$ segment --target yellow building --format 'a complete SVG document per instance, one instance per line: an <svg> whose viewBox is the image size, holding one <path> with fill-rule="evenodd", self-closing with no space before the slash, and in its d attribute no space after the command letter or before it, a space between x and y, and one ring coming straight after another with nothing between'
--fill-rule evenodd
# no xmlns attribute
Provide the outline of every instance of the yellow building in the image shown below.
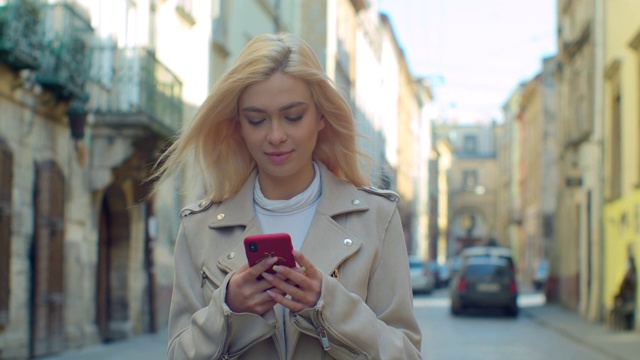
<svg viewBox="0 0 640 360"><path fill-rule="evenodd" d="M605 180L604 231L604 272L603 301L606 309L611 309L624 275L628 268L628 258L632 258L637 268L640 257L640 145L637 138L640 133L640 109L637 104L640 97L640 19L637 15L640 11L640 1L603 1L605 47L604 56L605 64L604 81L605 151ZM635 328L640 328L640 318L638 314L640 307L640 299L636 285L636 305Z"/></svg>

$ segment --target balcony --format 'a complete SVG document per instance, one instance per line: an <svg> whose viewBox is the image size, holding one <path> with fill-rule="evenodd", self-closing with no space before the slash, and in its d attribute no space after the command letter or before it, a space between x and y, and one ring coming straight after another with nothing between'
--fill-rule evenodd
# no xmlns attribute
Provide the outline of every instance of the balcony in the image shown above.
<svg viewBox="0 0 640 360"><path fill-rule="evenodd" d="M110 48L94 49L93 59L95 63L92 71L96 78L102 77L101 86L109 88L105 91L92 93L91 97L96 125L114 128L127 128L148 129L164 138L174 135L181 127L183 106L182 99L182 84L178 77L155 57L153 53L145 48L128 48L122 49ZM109 82L103 76L112 72L112 78Z"/></svg>
<svg viewBox="0 0 640 360"><path fill-rule="evenodd" d="M58 100L74 100L87 101L88 96L84 89L85 83L89 75L90 61L90 42L93 35L93 30L90 24L88 14L73 4L67 3L55 3L46 5L43 9L42 23L45 30L41 65L36 75L36 81L44 88L52 92Z"/></svg>
<svg viewBox="0 0 640 360"><path fill-rule="evenodd" d="M42 33L40 25L40 21L42 6L33 1L23 0L11 2L0 6L0 62L5 64L16 70L29 69L34 69L39 68L42 48Z"/></svg>

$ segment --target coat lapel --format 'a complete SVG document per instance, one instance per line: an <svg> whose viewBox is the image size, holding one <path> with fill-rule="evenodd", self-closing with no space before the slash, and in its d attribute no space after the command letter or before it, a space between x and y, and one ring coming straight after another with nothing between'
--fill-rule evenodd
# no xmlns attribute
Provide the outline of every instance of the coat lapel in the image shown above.
<svg viewBox="0 0 640 360"><path fill-rule="evenodd" d="M316 266L324 272L329 274L343 261L357 251L362 244L362 239L355 238L340 224L334 220L334 216L357 211L366 211L368 207L362 193L352 185L334 176L322 163L318 162L322 184L322 197L304 241L301 250ZM236 195L222 203L216 208L209 226L213 229L239 227L245 229L232 236L229 240L235 244L230 252L219 255L218 264L232 272L247 262L244 253L243 239L247 236L262 233L253 209L253 191L258 171L254 169L241 189Z"/></svg>
<svg viewBox="0 0 640 360"><path fill-rule="evenodd" d="M328 274L332 273L340 263L357 251L362 245L362 239L354 238L344 226L336 221L334 217L341 214L368 210L367 206L359 191L352 185L334 176L323 164L319 162L322 184L322 197L319 204L301 250L317 268Z"/></svg>

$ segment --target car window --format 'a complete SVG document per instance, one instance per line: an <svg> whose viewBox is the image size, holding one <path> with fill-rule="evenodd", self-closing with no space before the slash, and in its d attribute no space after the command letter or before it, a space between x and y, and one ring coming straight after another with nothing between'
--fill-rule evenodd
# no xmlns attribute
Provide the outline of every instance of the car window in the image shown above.
<svg viewBox="0 0 640 360"><path fill-rule="evenodd" d="M466 267L465 272L466 277L475 277L498 276L503 276L508 274L508 269L502 266L495 264L471 264Z"/></svg>

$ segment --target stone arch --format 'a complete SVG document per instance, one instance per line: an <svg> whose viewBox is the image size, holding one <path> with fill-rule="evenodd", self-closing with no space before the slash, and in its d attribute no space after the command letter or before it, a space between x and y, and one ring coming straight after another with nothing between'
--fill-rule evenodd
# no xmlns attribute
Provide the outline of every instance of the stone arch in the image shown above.
<svg viewBox="0 0 640 360"><path fill-rule="evenodd" d="M462 247L484 244L489 240L491 226L488 222L488 218L484 212L480 207L472 206L464 206L453 210L449 223L449 234L450 250L453 246L453 253L456 254L460 251Z"/></svg>
<svg viewBox="0 0 640 360"><path fill-rule="evenodd" d="M97 293L97 308L96 321L102 340L107 341L117 340L129 337L131 330L131 324L129 312L129 293L128 289L130 249L130 218L128 213L126 196L119 186L112 184L105 191L101 203L98 248Z"/></svg>

